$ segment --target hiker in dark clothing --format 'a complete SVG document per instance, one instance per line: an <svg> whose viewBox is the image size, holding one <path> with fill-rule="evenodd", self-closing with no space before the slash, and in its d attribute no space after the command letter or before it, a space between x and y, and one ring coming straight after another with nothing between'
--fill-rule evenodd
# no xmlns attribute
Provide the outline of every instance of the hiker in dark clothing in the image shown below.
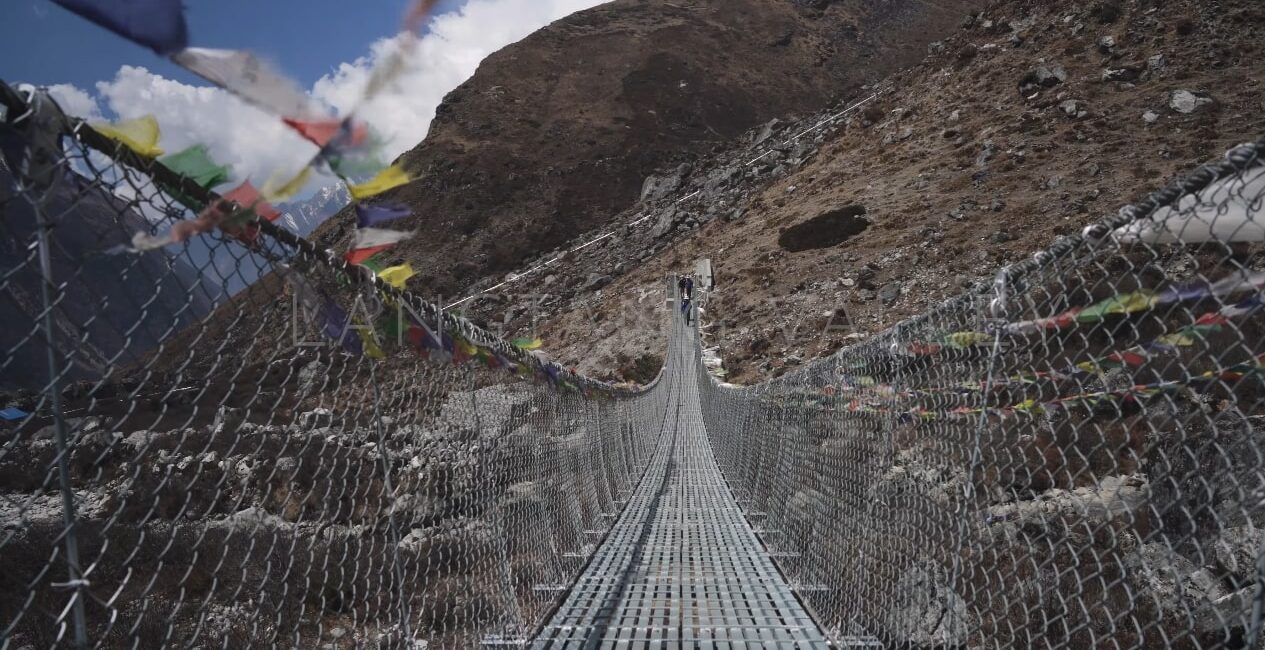
<svg viewBox="0 0 1265 650"><path fill-rule="evenodd" d="M691 276L682 276L678 282L679 296L682 313L685 319L687 325L691 325L691 317L690 308L693 286L693 280Z"/></svg>
<svg viewBox="0 0 1265 650"><path fill-rule="evenodd" d="M693 281L690 276L682 276L678 283L678 288L682 299L688 299L692 297Z"/></svg>

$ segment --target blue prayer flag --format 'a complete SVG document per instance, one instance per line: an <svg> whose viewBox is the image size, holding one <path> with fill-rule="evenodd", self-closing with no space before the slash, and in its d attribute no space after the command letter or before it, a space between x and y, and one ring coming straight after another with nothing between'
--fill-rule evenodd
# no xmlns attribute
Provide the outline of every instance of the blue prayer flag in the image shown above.
<svg viewBox="0 0 1265 650"><path fill-rule="evenodd" d="M14 407L11 407L0 410L0 418L9 421L14 421L23 419L29 416L28 413L20 409Z"/></svg>
<svg viewBox="0 0 1265 650"><path fill-rule="evenodd" d="M411 215L411 210L406 206L400 204L384 203L377 204L357 204L356 209L358 220L358 227L363 228L369 227L406 217Z"/></svg>
<svg viewBox="0 0 1265 650"><path fill-rule="evenodd" d="M351 320L346 311L332 301L326 303L322 310L323 324L322 329L326 336L339 342L345 351L354 356L363 356L363 350L360 338L355 332L348 331Z"/></svg>
<svg viewBox="0 0 1265 650"><path fill-rule="evenodd" d="M186 48L188 44L188 34L181 0L53 0L56 4L121 36L152 49L160 55L168 55Z"/></svg>

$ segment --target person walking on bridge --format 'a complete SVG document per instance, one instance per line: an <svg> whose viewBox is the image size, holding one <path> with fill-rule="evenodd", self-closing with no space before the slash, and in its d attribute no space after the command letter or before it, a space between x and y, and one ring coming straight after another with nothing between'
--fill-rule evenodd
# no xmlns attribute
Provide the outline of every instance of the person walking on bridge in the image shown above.
<svg viewBox="0 0 1265 650"><path fill-rule="evenodd" d="M687 299L692 298L692 292L694 284L692 277L687 275L681 277L678 283L680 294L683 299Z"/></svg>
<svg viewBox="0 0 1265 650"><path fill-rule="evenodd" d="M690 308L692 296L693 284L692 276L682 276L678 283L680 302L683 316L688 327L691 323L691 315Z"/></svg>

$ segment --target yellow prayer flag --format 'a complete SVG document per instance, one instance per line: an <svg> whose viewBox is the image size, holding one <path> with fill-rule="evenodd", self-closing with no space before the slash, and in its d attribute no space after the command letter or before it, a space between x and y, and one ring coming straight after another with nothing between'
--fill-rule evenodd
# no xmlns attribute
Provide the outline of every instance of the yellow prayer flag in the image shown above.
<svg viewBox="0 0 1265 650"><path fill-rule="evenodd" d="M385 359L386 355L378 344L374 333L366 327L357 327L356 330L361 339L365 355L372 359L379 360Z"/></svg>
<svg viewBox="0 0 1265 650"><path fill-rule="evenodd" d="M993 342L993 337L985 333L965 331L950 334L945 336L945 343L956 348L964 348Z"/></svg>
<svg viewBox="0 0 1265 650"><path fill-rule="evenodd" d="M137 154L146 158L154 158L164 153L162 149L157 146L161 135L160 129L156 118L152 115L146 115L139 118L117 122L113 124L105 123L93 123L88 126L102 135L124 145Z"/></svg>
<svg viewBox="0 0 1265 650"><path fill-rule="evenodd" d="M261 194L265 200L272 202L278 202L286 200L298 193L307 183L310 179L312 174L312 167L306 167L296 175L288 180L283 182L279 180L280 172L273 174L263 186Z"/></svg>
<svg viewBox="0 0 1265 650"><path fill-rule="evenodd" d="M362 184L348 186L349 192L355 200L362 200L377 195L394 188L408 183L412 180L400 167L393 165L385 169L372 179Z"/></svg>
<svg viewBox="0 0 1265 650"><path fill-rule="evenodd" d="M387 268L378 273L378 277L391 286L396 288L403 289L408 279L414 276L416 271L408 263L401 265Z"/></svg>

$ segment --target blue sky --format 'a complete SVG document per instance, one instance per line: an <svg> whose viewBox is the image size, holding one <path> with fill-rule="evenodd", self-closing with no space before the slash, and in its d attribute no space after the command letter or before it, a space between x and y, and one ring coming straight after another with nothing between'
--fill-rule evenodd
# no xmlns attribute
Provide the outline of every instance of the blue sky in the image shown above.
<svg viewBox="0 0 1265 650"><path fill-rule="evenodd" d="M425 137L436 108L447 93L469 78L486 56L571 13L600 4L604 0L443 0L390 87L367 104L361 104L364 86L378 62L401 48L398 32L408 0L184 0L192 47L251 50L293 79L332 114L342 115L353 108L384 142L384 155L390 160L415 146ZM315 149L274 116L243 103L223 89L215 88L147 50L94 25L47 0L17 0L5 8L0 27L0 80L46 86L66 113L91 120L131 119L153 115L162 129L161 147L170 153L195 144L205 145L215 160L234 169L232 183L249 179L258 184L279 173L289 177L312 157Z"/></svg>
<svg viewBox="0 0 1265 650"><path fill-rule="evenodd" d="M307 87L336 66L367 54L370 44L397 31L408 0L186 0L192 46L233 49L250 49L266 57ZM0 29L0 80L46 85L70 84L83 88L113 76L122 64L138 65L169 78L193 84L196 79L147 50L99 28L47 0L7 0L14 3L5 9ZM458 10L466 0L441 0L440 13Z"/></svg>

